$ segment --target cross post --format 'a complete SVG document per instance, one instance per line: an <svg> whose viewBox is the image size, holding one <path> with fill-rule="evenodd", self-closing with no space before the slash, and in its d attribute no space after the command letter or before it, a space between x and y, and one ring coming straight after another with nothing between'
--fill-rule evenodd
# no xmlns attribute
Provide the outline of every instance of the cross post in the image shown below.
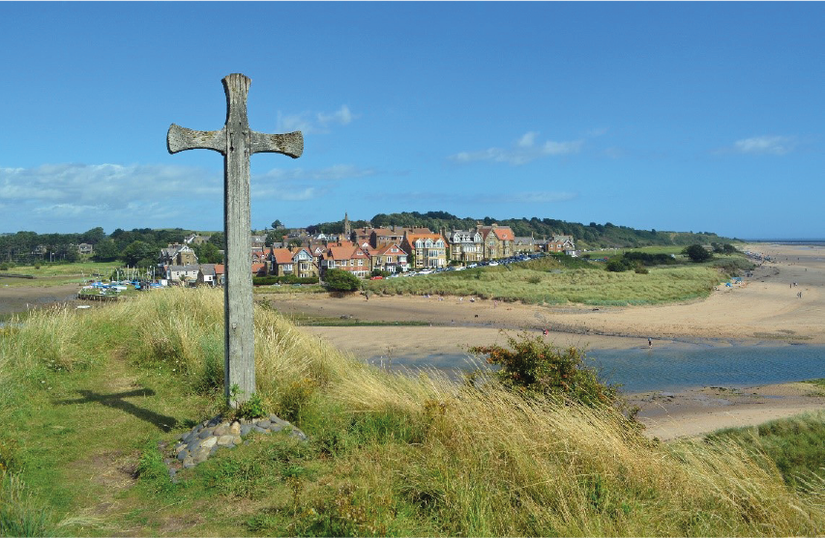
<svg viewBox="0 0 825 538"><path fill-rule="evenodd" d="M236 407L247 401L255 391L255 370L252 279L251 268L250 171L249 159L252 154L264 152L281 153L294 158L300 157L303 151L303 137L300 131L283 134L265 134L249 129L247 113L247 97L251 80L242 74L229 74L222 80L227 100L227 115L224 127L216 131L196 131L171 124L167 134L167 147L170 154L191 149L211 149L224 155L224 219L226 242L226 280L224 290L225 312L225 397L230 407ZM233 387L239 390L233 394Z"/></svg>

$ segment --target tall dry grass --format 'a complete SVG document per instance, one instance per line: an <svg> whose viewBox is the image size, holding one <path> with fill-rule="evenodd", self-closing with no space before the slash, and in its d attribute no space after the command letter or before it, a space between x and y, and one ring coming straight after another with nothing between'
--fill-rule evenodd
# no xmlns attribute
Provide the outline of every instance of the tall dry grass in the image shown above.
<svg viewBox="0 0 825 538"><path fill-rule="evenodd" d="M418 381L397 383L392 387L353 380L335 394L354 409L376 411L401 404L414 416L429 417L431 428L420 449L407 453L408 460L381 472L398 475L403 492L437 518L447 534L476 535L703 535L773 535L814 533L825 517L822 505L789 491L772 462L733 443L716 445L692 442L666 446L647 440L613 409L595 409L573 404L562 405L548 401L526 401L491 384L483 389L469 389L429 378Z"/></svg>
<svg viewBox="0 0 825 538"><path fill-rule="evenodd" d="M420 534L475 535L748 536L815 535L825 528L824 484L813 484L806 493L786 487L772 460L731 441L662 444L648 440L616 410L541 399L525 400L483 377L461 385L435 373L393 374L368 366L303 332L276 313L260 307L255 312L257 385L266 405L304 429L332 474L306 484L300 497L308 506L323 495L323 484L342 484L339 490L356 492L326 505L353 508L358 499L388 525L400 514ZM220 291L199 289L150 292L129 301L86 312L53 312L29 321L2 342L0 361L43 365L44 358L58 354L77 366L91 339L109 343L108 352L147 368L160 368L180 378L187 390L215 391L217 403L221 398L223 347L223 298ZM388 529L377 522L371 529Z"/></svg>

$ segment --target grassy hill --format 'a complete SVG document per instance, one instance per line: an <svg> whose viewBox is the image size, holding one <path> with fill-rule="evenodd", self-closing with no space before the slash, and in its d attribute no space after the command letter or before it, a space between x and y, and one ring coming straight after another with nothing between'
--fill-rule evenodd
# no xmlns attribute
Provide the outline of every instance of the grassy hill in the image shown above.
<svg viewBox="0 0 825 538"><path fill-rule="evenodd" d="M44 310L0 330L0 535L134 536L409 535L726 536L815 535L825 528L825 481L815 475L788 486L774 460L751 440L747 445L731 436L666 444L648 440L616 409L519 396L490 379L461 384L435 375L397 375L365 365L301 331L271 310L256 309L255 328L258 393L266 409L297 425L310 437L305 444L286 436L251 436L247 445L219 453L171 482L163 461L177 436L222 410L222 291L197 289L146 293L133 299L84 311Z"/></svg>

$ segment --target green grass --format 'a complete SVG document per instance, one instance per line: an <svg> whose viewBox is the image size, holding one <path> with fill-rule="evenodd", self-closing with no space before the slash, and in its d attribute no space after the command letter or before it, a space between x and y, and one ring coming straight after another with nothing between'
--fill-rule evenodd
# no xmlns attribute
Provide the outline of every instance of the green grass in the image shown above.
<svg viewBox="0 0 825 538"><path fill-rule="evenodd" d="M752 450L766 453L776 465L786 483L795 488L806 488L812 483L825 484L825 410L801 415L790 419L772 421L759 426L735 429L727 429L716 433L709 437L709 442L717 442L722 439L733 439ZM824 386L823 380L815 380L813 384Z"/></svg>
<svg viewBox="0 0 825 538"><path fill-rule="evenodd" d="M822 378L818 379L814 379L805 381L805 383L807 383L813 385L819 389L821 394L825 395L825 378Z"/></svg>
<svg viewBox="0 0 825 538"><path fill-rule="evenodd" d="M537 396L525 400L484 376L460 385L436 374L398 375L374 368L342 354L269 309L255 309L257 391L265 408L291 421L310 436L306 444L284 435L250 436L248 444L220 452L194 469L179 472L176 484L169 479L163 460L178 435L222 408L222 291L172 289L82 312L57 309L39 311L0 334L0 458L0 523L4 534L111 536L429 535L712 536L813 535L825 528L824 484L811 478L803 488L787 484L774 457L729 438L663 444L648 440L612 408L563 405ZM791 431L778 431L770 435L789 438ZM817 465L808 461L795 473Z"/></svg>
<svg viewBox="0 0 825 538"><path fill-rule="evenodd" d="M121 265L117 263L80 262L69 264L43 264L38 267L34 266L16 266L7 273L21 274L33 276L34 280L18 278L0 278L1 285L16 286L36 286L40 287L70 284L78 284L96 277L107 279Z"/></svg>
<svg viewBox="0 0 825 538"><path fill-rule="evenodd" d="M276 285L264 286L257 286L253 289L256 296L262 296L278 294L301 294L326 293L329 291L321 284L315 284L313 285L302 285L298 286L288 285L274 286Z"/></svg>
<svg viewBox="0 0 825 538"><path fill-rule="evenodd" d="M682 266L650 269L649 274L639 274L632 272L615 273L593 268L567 269L549 269L529 267L508 269L500 266L425 276L408 277L366 282L365 286L376 293L395 294L423 294L472 295L487 299L497 299L505 301L519 301L531 304L554 304L577 303L589 305L629 305L658 304L706 297L723 278L715 268L704 266Z"/></svg>

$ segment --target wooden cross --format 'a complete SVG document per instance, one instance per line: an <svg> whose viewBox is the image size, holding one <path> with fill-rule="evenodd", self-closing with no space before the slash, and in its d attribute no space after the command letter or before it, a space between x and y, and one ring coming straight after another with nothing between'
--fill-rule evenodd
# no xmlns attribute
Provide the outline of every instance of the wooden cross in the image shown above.
<svg viewBox="0 0 825 538"><path fill-rule="evenodd" d="M249 129L247 113L247 97L251 80L242 74L230 74L222 80L227 100L227 118L223 129L215 131L195 131L172 124L167 133L167 148L171 154L190 149L208 149L220 152L225 158L224 191L224 214L226 245L225 320L225 395L229 406L236 407L248 400L255 391L255 378L252 281L251 265L250 182L249 158L253 153L268 152L281 153L294 158L300 157L303 151L303 137L300 131L283 134L265 134Z"/></svg>

